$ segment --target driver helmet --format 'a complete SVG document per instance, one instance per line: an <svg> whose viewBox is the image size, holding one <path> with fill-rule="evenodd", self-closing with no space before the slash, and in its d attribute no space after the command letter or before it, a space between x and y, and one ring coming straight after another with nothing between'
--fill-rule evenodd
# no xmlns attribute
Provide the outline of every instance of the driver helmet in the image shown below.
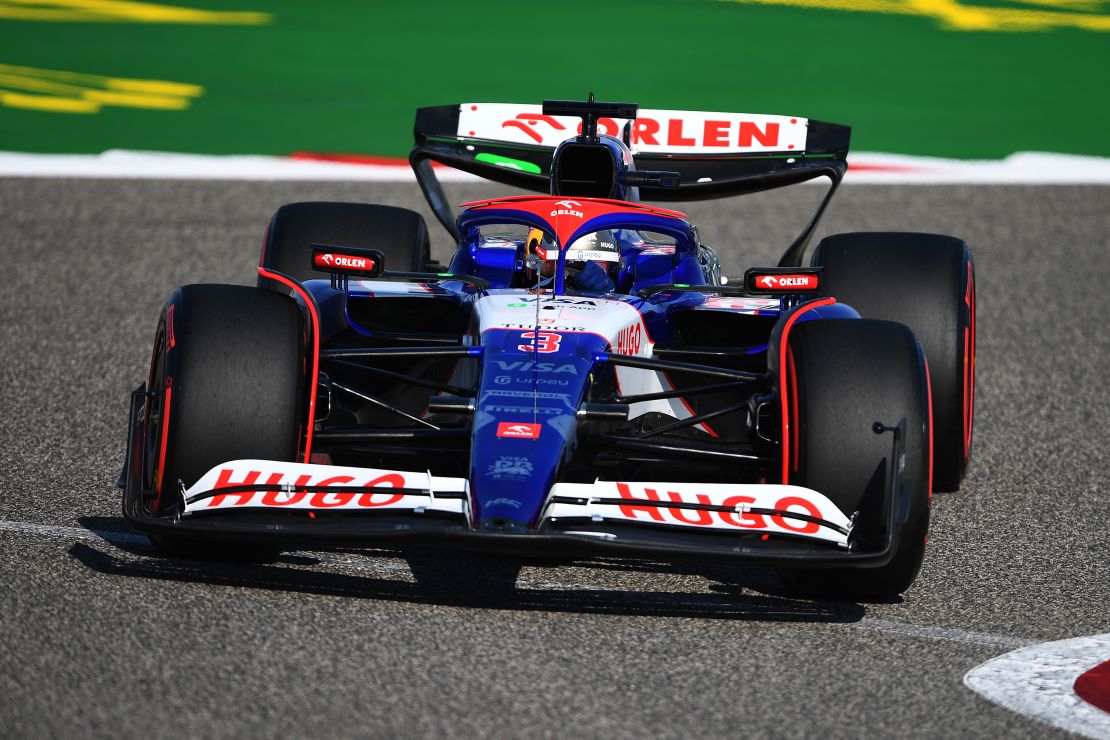
<svg viewBox="0 0 1110 740"><path fill-rule="evenodd" d="M589 262L606 263L599 266L605 269L611 266L607 263L620 262L620 253L615 236L608 230L603 230L585 235L571 243L567 250L566 259L568 263L577 262Z"/></svg>
<svg viewBox="0 0 1110 740"><path fill-rule="evenodd" d="M566 251L566 263L569 269L582 270L588 262L593 262L608 274L611 280L615 279L616 274L619 270L620 252L617 240L612 231L604 230L582 236L570 244ZM537 257L543 261L535 265L539 270L541 278L551 278L554 274L558 252L550 238L541 229L533 228L529 232L526 242L526 255ZM533 269L526 269L529 281L536 277Z"/></svg>
<svg viewBox="0 0 1110 740"><path fill-rule="evenodd" d="M605 230L584 235L572 242L566 251L566 263L578 263L590 261L602 263L613 263L620 261L620 253L616 238L610 230ZM531 228L526 241L526 254L536 255L543 261L555 261L559 255L548 237L541 229ZM602 264L603 269L610 265Z"/></svg>

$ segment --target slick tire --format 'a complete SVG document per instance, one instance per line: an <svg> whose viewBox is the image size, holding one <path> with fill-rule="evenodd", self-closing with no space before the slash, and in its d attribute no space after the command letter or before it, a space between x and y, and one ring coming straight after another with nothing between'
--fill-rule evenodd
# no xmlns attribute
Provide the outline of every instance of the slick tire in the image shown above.
<svg viewBox="0 0 1110 740"><path fill-rule="evenodd" d="M301 314L296 304L286 296L252 287L225 285L187 285L175 291L163 309L157 329L148 386L151 394L146 417L145 484L157 494L150 513L164 513L175 505L179 481L187 488L218 463L239 459L294 460L305 419L305 348ZM152 543L165 555L209 559L274 556L273 548L237 547L164 536L151 536Z"/></svg>
<svg viewBox="0 0 1110 740"><path fill-rule="evenodd" d="M822 266L821 292L855 308L863 317L904 323L915 332L928 358L933 393L934 488L938 491L957 491L968 467L972 448L974 397L975 317L974 266L969 249L963 241L949 236L917 233L843 233L825 238L815 250L811 263Z"/></svg>
<svg viewBox="0 0 1110 740"><path fill-rule="evenodd" d="M311 265L311 243L380 250L384 255L385 270L399 272L423 272L430 262L430 249L428 232L422 215L408 209L382 205L335 202L301 202L286 204L278 209L271 220L262 249L260 263L263 267L280 272L299 281L326 278L326 274L314 270ZM287 292L288 288L259 275L257 286Z"/></svg>
<svg viewBox="0 0 1110 740"><path fill-rule="evenodd" d="M918 575L924 554L929 517L930 452L929 393L925 358L917 339L907 326L887 321L843 319L810 321L796 325L788 337L787 377L781 380L782 391L788 393L787 408L797 422L791 426L787 465L789 482L823 493L847 515L860 512L850 540L858 552L880 551L888 540L889 506L895 505L894 552L889 564L876 568L783 571L784 579L797 590L809 595L862 600L889 600L906 590ZM874 422L894 427L905 418L903 483L909 486L905 495L890 500L888 491L893 449L893 432L875 433Z"/></svg>

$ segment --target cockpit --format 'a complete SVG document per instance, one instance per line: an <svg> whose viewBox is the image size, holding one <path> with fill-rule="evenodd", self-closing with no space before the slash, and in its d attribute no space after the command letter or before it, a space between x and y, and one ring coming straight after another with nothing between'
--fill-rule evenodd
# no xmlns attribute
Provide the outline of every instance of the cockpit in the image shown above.
<svg viewBox="0 0 1110 740"><path fill-rule="evenodd" d="M658 232L627 228L597 229L577 236L565 249L566 289L580 292L629 294L647 285L678 282L701 284L703 280L699 270L682 269L686 261L679 258L679 244L675 236ZM469 227L451 264L450 272L469 274L485 279L495 288L549 289L554 280L560 248L555 235L548 230L524 223L487 223Z"/></svg>

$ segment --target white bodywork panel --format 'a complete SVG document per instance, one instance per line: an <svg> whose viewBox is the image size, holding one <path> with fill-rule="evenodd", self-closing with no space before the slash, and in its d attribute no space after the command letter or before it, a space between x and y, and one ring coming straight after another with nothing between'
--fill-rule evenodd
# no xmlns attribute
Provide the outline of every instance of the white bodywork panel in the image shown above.
<svg viewBox="0 0 1110 740"><path fill-rule="evenodd" d="M632 123L630 147L633 153L713 154L755 153L784 151L803 152L806 148L808 120L801 117L742 113L640 109ZM540 105L492 103L465 103L460 106L457 136L462 139L496 140L524 145L554 147L564 140L577 136L581 122L577 116L544 116ZM597 132L620 138L627 119L600 118Z"/></svg>
<svg viewBox="0 0 1110 740"><path fill-rule="evenodd" d="M819 492L799 486L774 484L724 484L657 482L619 482L597 481L591 484L558 483L551 488L543 517L549 519L590 517L593 521L620 520L678 527L795 535L846 546L852 523L839 508ZM752 512L751 509L769 509L792 512L818 518L844 531L800 519ZM724 506L731 507L732 511L708 511L649 505L656 501ZM583 504L551 502L554 497L582 498ZM598 503L598 499L621 499L622 503Z"/></svg>
<svg viewBox="0 0 1110 740"><path fill-rule="evenodd" d="M480 332L498 329L549 331L561 333L588 333L600 336L608 343L610 353L651 358L653 345L639 310L626 302L598 297L563 296L557 297L546 295L540 297L537 311L537 296L520 291L502 292L491 291L490 295L479 299L474 306ZM625 396L674 390L663 372L618 366L616 372L619 391ZM652 412L657 412L680 419L690 418L693 414L681 399L663 399L630 405L630 419ZM700 430L712 433L703 425L697 425Z"/></svg>
<svg viewBox="0 0 1110 740"><path fill-rule="evenodd" d="M403 471L245 459L230 461L212 468L185 492L185 516L203 511L257 509L350 510L391 509L414 511L434 511L465 515L468 507L464 498L437 498L436 493L466 493L469 485L465 479L432 476L425 472ZM196 495L226 487L252 484L288 486L286 490L268 491L253 490L224 494L192 500ZM379 492L305 492L297 487L324 485L339 487L383 487ZM402 495L388 492L387 488L424 490L425 495Z"/></svg>

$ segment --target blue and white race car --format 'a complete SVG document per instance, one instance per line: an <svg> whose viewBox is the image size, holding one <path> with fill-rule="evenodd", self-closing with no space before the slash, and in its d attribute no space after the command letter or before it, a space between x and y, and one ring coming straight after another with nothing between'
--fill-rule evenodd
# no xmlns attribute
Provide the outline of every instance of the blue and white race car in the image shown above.
<svg viewBox="0 0 1110 740"><path fill-rule="evenodd" d="M431 545L529 555L618 556L746 562L776 566L800 592L885 599L911 586L925 550L931 491L958 489L970 456L974 383L974 270L967 246L954 237L913 233L853 233L827 237L802 264L817 221L847 169L848 127L787 116L640 110L633 104L586 101L546 101L543 105L465 104L420 109L411 161L431 207L459 244L449 267L432 264L424 219L409 209L358 203L293 203L276 211L262 250L257 286L186 285L171 295L158 321L149 378L132 393L123 503L126 518L167 555L209 557L309 544L384 546ZM681 212L642 203L735 195L821 177L833 183L817 214L774 267L751 267L741 277L723 278L717 256ZM458 215L448 206L432 161L542 193L466 203Z"/></svg>

